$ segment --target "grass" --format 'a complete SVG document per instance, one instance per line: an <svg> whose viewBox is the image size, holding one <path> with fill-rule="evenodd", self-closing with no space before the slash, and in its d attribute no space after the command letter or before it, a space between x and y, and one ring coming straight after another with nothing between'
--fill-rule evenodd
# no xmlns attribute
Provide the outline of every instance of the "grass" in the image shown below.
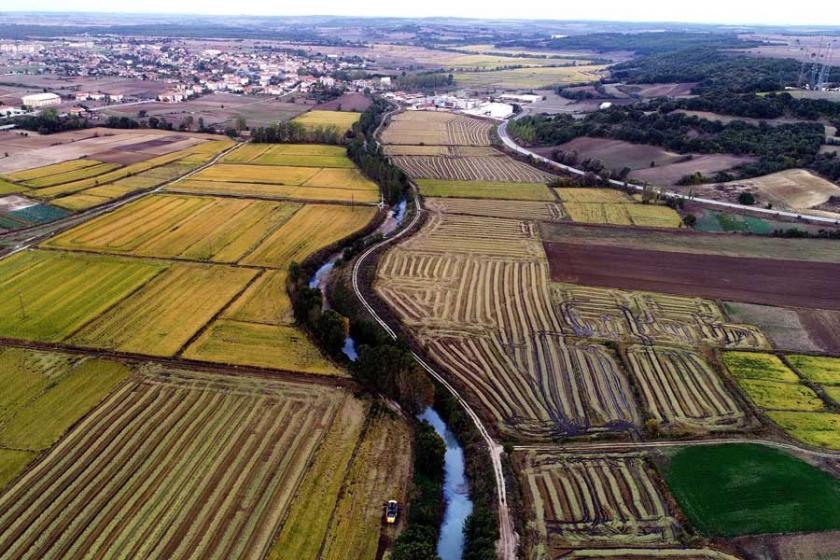
<svg viewBox="0 0 840 560"><path fill-rule="evenodd" d="M632 203L633 199L625 193L619 190L604 188L556 188L555 191L560 198L562 202L595 203L605 204L610 203L614 204L619 203Z"/></svg>
<svg viewBox="0 0 840 560"><path fill-rule="evenodd" d="M307 127L324 126L322 127L334 126L343 131L349 130L361 117L361 113L355 112L321 111L314 110L302 114L293 120Z"/></svg>
<svg viewBox="0 0 840 560"><path fill-rule="evenodd" d="M34 452L4 449L0 448L0 491L27 466L36 455Z"/></svg>
<svg viewBox="0 0 840 560"><path fill-rule="evenodd" d="M706 535L728 537L749 534L780 533L823 531L840 528L840 483L830 475L786 453L756 444L729 444L683 448L670 458L670 463L665 470L665 477L672 492L694 527Z"/></svg>
<svg viewBox="0 0 840 560"><path fill-rule="evenodd" d="M840 385L840 358L836 358L817 356L790 355L786 357L792 365L806 378L816 383L828 385Z"/></svg>
<svg viewBox="0 0 840 560"><path fill-rule="evenodd" d="M774 381L793 383L799 383L799 377L775 355L749 352L724 352L723 357L724 363L733 376L738 380L751 380Z"/></svg>
<svg viewBox="0 0 840 560"><path fill-rule="evenodd" d="M240 262L244 264L274 268L287 268L292 261L301 262L314 253L323 248L335 243L361 229L374 217L376 209L368 207L357 207L310 204L303 207L282 226L269 236L249 255Z"/></svg>
<svg viewBox="0 0 840 560"><path fill-rule="evenodd" d="M456 84L463 87L492 87L516 89L545 88L557 84L595 81L604 76L607 67L603 65L548 67L521 68L506 70L475 72L454 72L453 74Z"/></svg>
<svg viewBox="0 0 840 560"><path fill-rule="evenodd" d="M53 342L61 340L144 284L166 267L162 264L135 261L114 257L39 251L26 251L0 261L0 336L20 339Z"/></svg>
<svg viewBox="0 0 840 560"><path fill-rule="evenodd" d="M346 376L346 374L327 361L302 331L290 326L260 324L220 319L212 324L182 355L186 358L213 362L238 364L323 375Z"/></svg>
<svg viewBox="0 0 840 560"><path fill-rule="evenodd" d="M824 409L824 404L816 393L808 387L800 384L783 382L744 379L738 381L739 386L745 391L756 406L766 410L817 411Z"/></svg>
<svg viewBox="0 0 840 560"><path fill-rule="evenodd" d="M21 193L27 191L28 189L27 187L4 180L0 177L0 195L5 195L10 194Z"/></svg>
<svg viewBox="0 0 840 560"><path fill-rule="evenodd" d="M212 265L173 264L168 270L151 281L140 290L93 321L70 339L72 343L82 346L140 353L157 356L172 356L239 293L258 272L251 269Z"/></svg>
<svg viewBox="0 0 840 560"><path fill-rule="evenodd" d="M555 198L547 186L535 183L464 181L455 181L428 179L418 179L417 183L423 196L434 197L480 198L497 199L541 201L554 201Z"/></svg>

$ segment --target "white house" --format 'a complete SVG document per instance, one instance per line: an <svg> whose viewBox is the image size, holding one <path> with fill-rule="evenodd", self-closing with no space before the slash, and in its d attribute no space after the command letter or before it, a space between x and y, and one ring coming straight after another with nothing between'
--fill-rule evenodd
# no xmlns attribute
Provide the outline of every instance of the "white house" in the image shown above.
<svg viewBox="0 0 840 560"><path fill-rule="evenodd" d="M22 104L33 109L38 108L55 105L59 105L61 103L61 99L59 95L52 93L40 93L36 94L33 94L22 96Z"/></svg>

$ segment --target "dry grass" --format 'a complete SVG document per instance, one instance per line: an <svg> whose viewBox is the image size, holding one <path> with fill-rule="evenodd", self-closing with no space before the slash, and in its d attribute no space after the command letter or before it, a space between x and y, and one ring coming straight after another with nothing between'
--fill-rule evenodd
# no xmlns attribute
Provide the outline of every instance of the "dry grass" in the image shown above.
<svg viewBox="0 0 840 560"><path fill-rule="evenodd" d="M328 127L332 126L336 127L341 131L349 130L361 117L361 113L355 112L323 111L319 110L313 110L305 113L297 117L293 120L307 127L318 127L316 126Z"/></svg>

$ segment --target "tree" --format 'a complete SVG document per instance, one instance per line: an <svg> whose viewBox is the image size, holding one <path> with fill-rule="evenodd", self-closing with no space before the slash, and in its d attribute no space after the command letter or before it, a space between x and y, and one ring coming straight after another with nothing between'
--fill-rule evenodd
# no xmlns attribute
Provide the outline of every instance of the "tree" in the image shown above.
<svg viewBox="0 0 840 560"><path fill-rule="evenodd" d="M240 114L235 120L235 126L236 130L240 132L248 129L246 119L242 116Z"/></svg>
<svg viewBox="0 0 840 560"><path fill-rule="evenodd" d="M751 205L755 204L755 198L753 194L748 192L743 192L738 195L738 202L743 205L751 206Z"/></svg>

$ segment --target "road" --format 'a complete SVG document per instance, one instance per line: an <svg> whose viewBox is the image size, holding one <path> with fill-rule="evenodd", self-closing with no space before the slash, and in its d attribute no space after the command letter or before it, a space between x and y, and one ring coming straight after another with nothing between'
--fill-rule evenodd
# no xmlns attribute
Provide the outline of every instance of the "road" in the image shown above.
<svg viewBox="0 0 840 560"><path fill-rule="evenodd" d="M671 191L662 191L662 195L668 198L688 201L718 208L733 209L761 214L771 218L787 218L810 223L840 225L840 220L825 217L805 215L792 212L753 207L746 207L740 204L695 197ZM586 175L586 171L570 166L561 164L518 145L507 132L509 120L501 123L497 130L500 138L506 147L522 155L531 157L558 170L580 176ZM613 186L621 188L630 188L640 192L644 190L644 186L632 183L609 179L609 183ZM524 110L515 119L527 115Z"/></svg>
<svg viewBox="0 0 840 560"><path fill-rule="evenodd" d="M508 505L506 483L501 459L504 447L496 442L478 415L469 404L445 378L416 353L412 352L414 358L421 367L453 395L473 422L488 448L496 481L500 537L497 545L498 557L504 560L515 560L518 546L518 540ZM375 244L362 253L354 264L352 271L352 286L357 298L370 315L386 332L392 339L397 340L397 334L377 312L368 301L360 288L359 273L366 260L377 251L399 240L415 227L421 218L423 210L417 192L416 186L412 183L412 195L415 212L412 220L389 237ZM381 131L382 122L376 131L377 135ZM396 111L391 111L385 117L389 116Z"/></svg>

